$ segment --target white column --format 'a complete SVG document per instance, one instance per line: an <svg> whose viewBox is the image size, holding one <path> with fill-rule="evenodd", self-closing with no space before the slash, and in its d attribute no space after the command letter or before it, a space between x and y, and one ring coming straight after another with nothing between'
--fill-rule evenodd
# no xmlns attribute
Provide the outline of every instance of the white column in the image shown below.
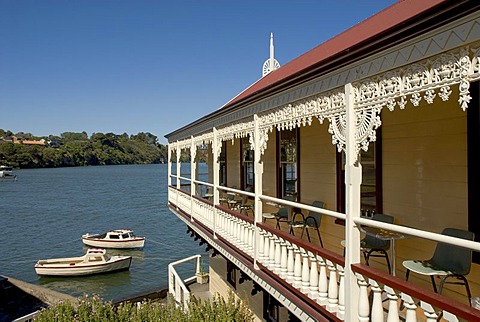
<svg viewBox="0 0 480 322"><path fill-rule="evenodd" d="M253 135L254 143L254 176L255 184L254 217L255 230L254 247L254 268L258 269L257 261L258 259L259 251L258 247L260 243L259 240L261 238L257 224L262 222L262 205L261 201L259 197L263 192L263 182L262 178L263 174L263 163L261 160L261 155L260 148L263 142L261 142L258 117L255 113L254 118L254 131Z"/></svg>
<svg viewBox="0 0 480 322"><path fill-rule="evenodd" d="M346 243L345 254L345 307L345 321L355 321L358 316L358 307L359 289L355 275L351 268L351 264L360 263L360 235L359 231L355 226L353 219L360 217L360 186L362 179L362 170L361 165L357 163L358 159L358 154L356 148L356 116L354 108L354 92L351 83L345 85L346 123L346 158L345 173L346 195L346 214L345 239Z"/></svg>
<svg viewBox="0 0 480 322"><path fill-rule="evenodd" d="M167 173L167 182L168 186L171 186L172 181L171 178L172 170L171 172L172 161L171 163L172 148L170 142L167 146L168 150L167 161L168 166Z"/></svg>
<svg viewBox="0 0 480 322"><path fill-rule="evenodd" d="M181 167L180 160L181 151L178 140L177 142L177 146L176 153L177 165L176 163L177 169L176 173L177 177L177 183L176 181L177 186L177 189L179 189L181 188L180 181L180 174L181 176L180 169Z"/></svg>
<svg viewBox="0 0 480 322"><path fill-rule="evenodd" d="M219 159L218 150L219 152L218 146L219 142L218 141L218 133L216 128L214 126L213 131L212 149L213 161L213 184L214 186L212 190L213 196L213 205L214 203L213 212L213 228L214 238L217 238L217 233L216 229L217 223L216 224L217 218L217 210L215 206L219 204L219 193L218 189L219 183Z"/></svg>
<svg viewBox="0 0 480 322"><path fill-rule="evenodd" d="M196 146L194 142L193 136L191 136L190 149L190 184L190 190L191 188L190 197L190 215L191 213L193 219L194 213L193 209L194 205L194 200L193 196L197 195L196 194L196 185L194 181L195 181L196 177L196 164L195 160L196 156Z"/></svg>

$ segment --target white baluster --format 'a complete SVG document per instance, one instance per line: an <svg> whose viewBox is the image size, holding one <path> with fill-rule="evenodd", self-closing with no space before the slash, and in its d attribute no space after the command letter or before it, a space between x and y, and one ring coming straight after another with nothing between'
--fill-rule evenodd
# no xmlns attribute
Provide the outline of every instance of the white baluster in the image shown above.
<svg viewBox="0 0 480 322"><path fill-rule="evenodd" d="M277 238L275 241L275 260L273 270L275 274L280 274L281 260L281 241Z"/></svg>
<svg viewBox="0 0 480 322"><path fill-rule="evenodd" d="M374 322L381 322L384 320L383 313L383 308L381 295L382 293L382 289L381 289L376 281L372 279L368 279L371 286L371 290L373 293L373 297L371 313L371 321Z"/></svg>
<svg viewBox="0 0 480 322"><path fill-rule="evenodd" d="M302 265L302 261L299 249L295 249L295 253L294 270L294 275L293 286L296 288L300 288L301 284Z"/></svg>
<svg viewBox="0 0 480 322"><path fill-rule="evenodd" d="M294 265L295 261L294 256L295 252L294 251L294 247L291 245L293 244L288 243L287 250L288 248L287 263L287 275L286 279L288 283L292 284L294 280Z"/></svg>
<svg viewBox="0 0 480 322"><path fill-rule="evenodd" d="M417 306L413 300L412 297L404 293L401 293L401 299L404 303L404 305L406 309L406 314L405 321L408 322L415 322L417 321L416 312Z"/></svg>
<svg viewBox="0 0 480 322"><path fill-rule="evenodd" d="M327 266L325 261L322 257L318 257L318 261L320 269L319 272L319 279L318 296L317 303L324 306L328 303L328 281Z"/></svg>
<svg viewBox="0 0 480 322"><path fill-rule="evenodd" d="M310 258L310 279L309 277L310 282L309 297L315 300L318 298L318 279L319 281L318 265L315 254L309 252Z"/></svg>
<svg viewBox="0 0 480 322"><path fill-rule="evenodd" d="M459 321L457 317L453 314L447 311L443 311L443 318L449 322L457 322Z"/></svg>
<svg viewBox="0 0 480 322"><path fill-rule="evenodd" d="M426 318L426 322L436 322L438 317L438 316L433 308L430 304L423 301L420 302L420 307L424 310L424 314Z"/></svg>
<svg viewBox="0 0 480 322"><path fill-rule="evenodd" d="M390 287L386 285L384 286L384 290L386 293L388 298L389 304L388 311L387 322L399 322L398 302L398 298L397 295L394 290Z"/></svg>
<svg viewBox="0 0 480 322"><path fill-rule="evenodd" d="M307 253L303 252L302 253L303 262L302 267L302 275L301 292L307 294L310 289L310 275L309 258Z"/></svg>
<svg viewBox="0 0 480 322"><path fill-rule="evenodd" d="M270 250L268 268L272 271L273 271L275 266L275 241L276 237L277 236L273 235L272 236L270 239Z"/></svg>
<svg viewBox="0 0 480 322"><path fill-rule="evenodd" d="M286 241L282 239L282 241L280 245L281 247L281 255L280 270L280 274L279 274L281 278L286 279L287 275L287 263L288 259L287 250L287 243Z"/></svg>
<svg viewBox="0 0 480 322"><path fill-rule="evenodd" d="M337 280L336 267L334 263L328 260L327 259L327 263L329 271L329 276L328 297L328 301L327 310L330 312L335 312L337 311L338 303L338 287Z"/></svg>
<svg viewBox="0 0 480 322"><path fill-rule="evenodd" d="M258 250L258 261L261 263L265 262L264 261L264 246L265 236L265 232L264 230L259 228L259 238L258 243L259 241Z"/></svg>
<svg viewBox="0 0 480 322"><path fill-rule="evenodd" d="M254 254L254 247L255 233L254 226L250 224L249 225L249 230L248 228L249 234L249 253L253 258Z"/></svg>
<svg viewBox="0 0 480 322"><path fill-rule="evenodd" d="M265 235L264 248L264 265L268 268L269 263L270 261L269 257L270 253L270 241L271 235L270 233L266 233Z"/></svg>
<svg viewBox="0 0 480 322"><path fill-rule="evenodd" d="M358 313L358 317L359 321L363 322L367 322L370 320L369 317L369 309L368 288L368 284L365 280L363 276L361 274L355 273L359 287L359 298Z"/></svg>
<svg viewBox="0 0 480 322"><path fill-rule="evenodd" d="M337 317L342 320L344 320L345 316L345 283L344 285L345 280L345 276L344 267L338 264L337 263L337 268L339 276L339 294L338 298L339 300L338 304Z"/></svg>

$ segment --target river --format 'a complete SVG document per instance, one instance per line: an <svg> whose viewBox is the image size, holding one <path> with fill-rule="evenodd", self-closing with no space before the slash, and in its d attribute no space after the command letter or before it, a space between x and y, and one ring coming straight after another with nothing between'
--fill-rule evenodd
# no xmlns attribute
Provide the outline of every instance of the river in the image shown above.
<svg viewBox="0 0 480 322"><path fill-rule="evenodd" d="M0 274L8 276L75 296L86 294L97 294L107 300L116 300L167 287L167 267L170 262L196 254L204 254L204 247L200 247L186 232L186 226L167 208L167 164L157 165L132 165L16 170L18 181L6 180L0 181L0 193L2 204L0 212L3 229L0 235L1 255ZM146 237L145 247L140 250L109 250L108 254L127 254L134 257L129 271L83 277L54 278L50 277L38 277L34 270L34 264L39 259L78 256L82 255L86 250L81 241L81 234L101 232L119 228L132 228L136 235Z"/></svg>

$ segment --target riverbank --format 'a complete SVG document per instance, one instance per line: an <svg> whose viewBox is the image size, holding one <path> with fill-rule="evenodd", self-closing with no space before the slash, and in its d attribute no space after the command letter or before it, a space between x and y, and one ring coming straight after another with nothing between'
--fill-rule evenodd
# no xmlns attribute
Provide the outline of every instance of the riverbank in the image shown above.
<svg viewBox="0 0 480 322"><path fill-rule="evenodd" d="M32 284L6 276L0 276L0 321L11 321L51 305L66 301L76 301L76 298L70 295L65 294L37 285Z"/></svg>

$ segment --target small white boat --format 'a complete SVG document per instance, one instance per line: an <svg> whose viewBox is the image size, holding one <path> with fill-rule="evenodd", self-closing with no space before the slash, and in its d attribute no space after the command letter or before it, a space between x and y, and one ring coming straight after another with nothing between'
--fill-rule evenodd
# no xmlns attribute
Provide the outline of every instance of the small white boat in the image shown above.
<svg viewBox="0 0 480 322"><path fill-rule="evenodd" d="M116 230L109 231L103 234L86 234L82 235L82 240L84 244L92 247L111 248L125 249L130 248L140 248L144 247L145 237L136 237L131 229L118 229Z"/></svg>
<svg viewBox="0 0 480 322"><path fill-rule="evenodd" d="M16 175L13 172L13 168L12 166L0 165L0 178L5 179L16 179Z"/></svg>
<svg viewBox="0 0 480 322"><path fill-rule="evenodd" d="M98 249L90 248L84 256L67 258L63 258L40 260L36 263L34 267L37 274L43 276L81 276L104 273L122 270L128 270L131 264L132 258L131 256L107 256L105 249Z"/></svg>

